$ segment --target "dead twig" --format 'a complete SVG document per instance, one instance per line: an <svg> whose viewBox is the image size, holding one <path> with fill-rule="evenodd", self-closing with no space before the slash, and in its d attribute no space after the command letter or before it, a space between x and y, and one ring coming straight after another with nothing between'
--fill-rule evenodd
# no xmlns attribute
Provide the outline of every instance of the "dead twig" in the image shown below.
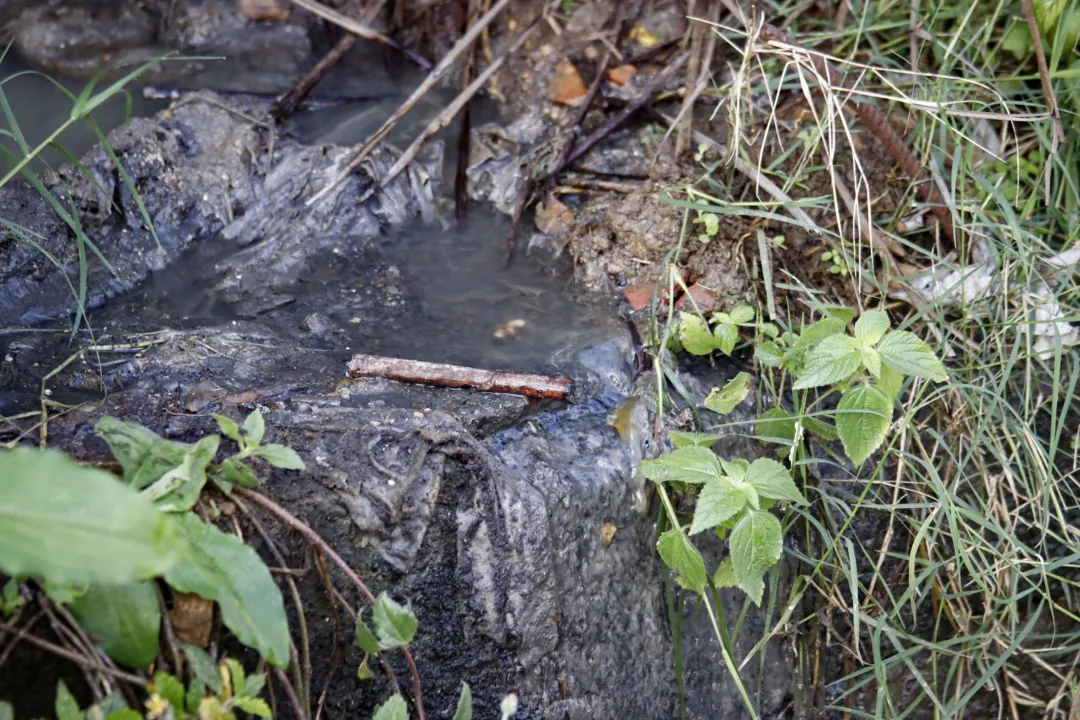
<svg viewBox="0 0 1080 720"><path fill-rule="evenodd" d="M315 204L357 169L374 148L400 120L450 69L457 61L472 45L481 33L508 4L511 0L500 0L469 29L409 97L402 104L395 113L348 158L342 171L307 202L309 206ZM308 3L312 0L293 0L291 1Z"/></svg>
<svg viewBox="0 0 1080 720"><path fill-rule="evenodd" d="M424 144L449 124L475 94L480 90L509 57L519 49L536 28L535 20L503 54L492 63L441 112L428 125L380 180L372 185L358 202L362 202L392 182L418 154Z"/></svg>
<svg viewBox="0 0 1080 720"><path fill-rule="evenodd" d="M359 37L377 42L401 53L406 57L426 70L431 68L431 63L423 57L404 47L391 38L314 0L289 0L295 5L304 9L313 14L326 20Z"/></svg>
<svg viewBox="0 0 1080 720"><path fill-rule="evenodd" d="M1057 153L1060 143L1064 141L1065 136L1057 102L1052 86L1041 37L1041 33L1035 18L1032 0L1022 0L1022 8L1026 23L1033 41L1042 91L1052 122L1052 137L1050 151L1047 156L1044 167L1044 193L1047 205L1052 205L1051 186L1051 172L1053 159Z"/></svg>
<svg viewBox="0 0 1080 720"><path fill-rule="evenodd" d="M336 565L371 605L375 605L375 597L365 583L325 540L308 525L266 496L241 487L235 487L232 492L259 504L276 516L283 522L299 532L310 542L320 550L326 558ZM419 720L426 720L426 715L423 706L418 673L412 660L411 652L406 646L401 649L410 667L414 687L415 703Z"/></svg>
<svg viewBox="0 0 1080 720"><path fill-rule="evenodd" d="M278 667L273 668L275 676L281 684L286 695L289 700L297 720L308 720L304 712L296 692L286 674Z"/></svg>
<svg viewBox="0 0 1080 720"><path fill-rule="evenodd" d="M46 651L70 661L85 669L91 670L142 687L146 687L147 679L115 668L111 668L53 643L36 636L23 629L11 625L0 619L0 631L13 634L17 639L26 641Z"/></svg>
<svg viewBox="0 0 1080 720"><path fill-rule="evenodd" d="M573 387L573 381L565 378L525 373L493 371L445 364L357 354L347 364L349 377L378 377L409 383L415 383L456 388L469 388L481 391L522 395L528 397L568 401Z"/></svg>
<svg viewBox="0 0 1080 720"><path fill-rule="evenodd" d="M560 172L580 158L599 142L609 135L635 113L651 100L654 94L659 91L683 64L687 59L687 53L682 53L674 60L650 82L640 95L624 107L622 111L611 118L600 128L575 147L561 167L555 168L554 173Z"/></svg>
<svg viewBox="0 0 1080 720"><path fill-rule="evenodd" d="M329 598L333 628L333 647L329 671L319 698L315 715L315 720L319 720L322 714L330 685L340 662L340 620L337 606L332 593L333 587L323 557L317 549L312 548L316 566Z"/></svg>
<svg viewBox="0 0 1080 720"><path fill-rule="evenodd" d="M275 102L274 109L276 115L283 118L291 115L304 103L308 95L325 76L358 42L360 36L347 32L330 51L295 85ZM375 19L385 4L385 0L374 0L369 8L367 8L357 20L360 24L367 25Z"/></svg>
<svg viewBox="0 0 1080 720"><path fill-rule="evenodd" d="M883 143L893 157L916 185L923 200L929 204L943 231L951 241L955 241L953 222L951 211L945 204L942 196L931 180L929 174L914 156L903 138L877 107L867 101L856 105L856 114ZM840 74L821 55L802 46L784 32L774 26L766 24L761 29L760 38L765 41L786 45L806 53L816 71L835 87L846 90L853 89Z"/></svg>

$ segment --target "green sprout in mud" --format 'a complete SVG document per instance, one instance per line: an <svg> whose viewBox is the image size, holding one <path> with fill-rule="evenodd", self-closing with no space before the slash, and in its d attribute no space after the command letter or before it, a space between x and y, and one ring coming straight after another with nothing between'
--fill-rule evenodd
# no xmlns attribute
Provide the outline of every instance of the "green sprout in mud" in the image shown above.
<svg viewBox="0 0 1080 720"><path fill-rule="evenodd" d="M700 316L685 312L680 313L678 338L684 350L694 355L707 355L716 349L730 357L739 339L739 327L754 327L753 322L757 312L751 307L744 304L733 309L730 313L718 312L711 314L710 321L713 326L712 330Z"/></svg>
<svg viewBox="0 0 1080 720"><path fill-rule="evenodd" d="M819 256L821 261L830 264L829 273L836 275L848 275L849 271L849 266L841 253L832 251L826 251Z"/></svg>
<svg viewBox="0 0 1080 720"><path fill-rule="evenodd" d="M704 232L699 234L699 239L703 244L711 241L719 233L719 217L716 213L708 212L700 212L695 223L704 225Z"/></svg>

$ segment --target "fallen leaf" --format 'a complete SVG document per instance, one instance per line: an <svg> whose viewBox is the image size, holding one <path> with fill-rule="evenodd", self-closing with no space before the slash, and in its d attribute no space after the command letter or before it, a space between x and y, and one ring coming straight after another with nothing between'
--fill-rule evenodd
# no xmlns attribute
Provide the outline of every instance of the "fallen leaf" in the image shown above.
<svg viewBox="0 0 1080 720"><path fill-rule="evenodd" d="M588 90L583 81L576 67L572 63L562 62L556 65L556 73L551 80L548 91L548 99L553 102L573 107L581 104L588 94Z"/></svg>
<svg viewBox="0 0 1080 720"><path fill-rule="evenodd" d="M609 546L616 534L617 530L616 526L609 522L605 522L600 526L601 540L603 547Z"/></svg>
<svg viewBox="0 0 1080 720"><path fill-rule="evenodd" d="M606 75L609 81L620 87L624 86L632 78L636 71L636 66L627 64L607 70Z"/></svg>
<svg viewBox="0 0 1080 720"><path fill-rule="evenodd" d="M689 303L688 298L692 297L698 309L702 312L709 312L717 309L718 305L718 300L715 294L701 285L700 282L696 282L687 288L687 293L675 304L678 309Z"/></svg>
<svg viewBox="0 0 1080 720"><path fill-rule="evenodd" d="M624 289L624 295L631 306L633 310L640 310L646 307L652 301L658 285L654 282L644 282L629 286Z"/></svg>
<svg viewBox="0 0 1080 720"><path fill-rule="evenodd" d="M553 233L564 232L570 229L574 220L574 214L567 206L551 195L538 206L535 215L535 222L538 229L544 233Z"/></svg>
<svg viewBox="0 0 1080 720"><path fill-rule="evenodd" d="M174 606L169 614L175 635L181 642L203 648L208 646L213 623L214 603L195 594L187 593L173 592Z"/></svg>
<svg viewBox="0 0 1080 720"><path fill-rule="evenodd" d="M289 9L281 5L275 0L236 0L236 6L240 13L251 20L284 21L289 18Z"/></svg>

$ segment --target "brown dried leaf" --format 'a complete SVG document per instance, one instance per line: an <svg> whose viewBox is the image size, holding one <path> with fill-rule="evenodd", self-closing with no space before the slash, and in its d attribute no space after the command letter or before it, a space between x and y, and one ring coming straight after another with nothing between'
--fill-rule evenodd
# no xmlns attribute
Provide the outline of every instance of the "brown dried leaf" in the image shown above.
<svg viewBox="0 0 1080 720"><path fill-rule="evenodd" d="M564 232L570 229L574 221L574 214L567 206L551 195L538 206L535 215L535 222L538 229L544 233L553 233Z"/></svg>
<svg viewBox="0 0 1080 720"><path fill-rule="evenodd" d="M208 646L213 623L214 603L195 594L174 592L174 606L170 614L170 619L177 639L184 643L204 648Z"/></svg>
<svg viewBox="0 0 1080 720"><path fill-rule="evenodd" d="M556 74L550 81L548 95L549 101L573 107L581 104L588 94L588 89L585 85L577 69L571 62L561 62L556 65Z"/></svg>
<svg viewBox="0 0 1080 720"><path fill-rule="evenodd" d="M629 82L636 72L636 66L627 64L615 67L607 70L606 75L609 81L620 87Z"/></svg>
<svg viewBox="0 0 1080 720"><path fill-rule="evenodd" d="M236 6L239 12L251 20L284 21L289 18L289 9L274 0L236 0Z"/></svg>

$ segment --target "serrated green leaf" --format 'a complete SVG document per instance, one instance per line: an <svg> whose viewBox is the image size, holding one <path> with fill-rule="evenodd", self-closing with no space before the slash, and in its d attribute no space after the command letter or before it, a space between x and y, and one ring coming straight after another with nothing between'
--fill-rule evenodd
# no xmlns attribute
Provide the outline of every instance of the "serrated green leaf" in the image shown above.
<svg viewBox="0 0 1080 720"><path fill-rule="evenodd" d="M703 433L695 433L676 431L670 431L669 436L673 445L677 448L696 446L709 448L723 436Z"/></svg>
<svg viewBox="0 0 1080 720"><path fill-rule="evenodd" d="M744 324L749 323L755 319L756 315L755 309L748 305L741 305L734 308L730 313L731 321L736 324Z"/></svg>
<svg viewBox="0 0 1080 720"><path fill-rule="evenodd" d="M261 444L265 431L265 422L260 410L256 409L246 417L243 426L247 441L253 445Z"/></svg>
<svg viewBox="0 0 1080 720"><path fill-rule="evenodd" d="M679 337L683 347L688 352L695 355L707 355L715 349L716 345L715 341L705 322L699 316L681 311L679 323Z"/></svg>
<svg viewBox="0 0 1080 720"><path fill-rule="evenodd" d="M640 471L646 478L655 482L681 482L693 484L700 484L722 475L720 459L709 448L695 446L675 449L671 453L652 460L643 461L640 465Z"/></svg>
<svg viewBox="0 0 1080 720"><path fill-rule="evenodd" d="M289 663L289 632L281 592L261 558L248 546L233 535L224 533L190 513L178 515L179 524L193 551L166 573L165 578L169 585L183 592L194 593L218 603L224 623L242 643L257 650L273 665L284 668Z"/></svg>
<svg viewBox="0 0 1080 720"><path fill-rule="evenodd" d="M842 306L826 305L815 305L814 308L829 318L839 321L844 325L851 322L856 317L857 313L855 309Z"/></svg>
<svg viewBox="0 0 1080 720"><path fill-rule="evenodd" d="M867 385L857 385L845 392L838 405L836 422L838 431L846 453L856 466L861 465L883 442L891 421L893 405L888 396L881 390L876 387Z"/></svg>
<svg viewBox="0 0 1080 720"><path fill-rule="evenodd" d="M844 332L847 322L837 317L826 317L808 326L804 327L794 342L795 349L808 350L826 338Z"/></svg>
<svg viewBox="0 0 1080 720"><path fill-rule="evenodd" d="M699 552L678 529L672 529L662 534L657 543L657 550L664 563L682 579L687 587L699 593L703 592L707 579L704 563Z"/></svg>
<svg viewBox="0 0 1080 720"><path fill-rule="evenodd" d="M102 648L108 656L117 662L130 667L140 669L148 667L156 658L158 653L161 618L159 602L152 581L144 580L133 583L117 585L91 584L87 591L69 605L69 609L85 630L99 639Z"/></svg>
<svg viewBox="0 0 1080 720"><path fill-rule="evenodd" d="M720 479L708 482L704 485L698 498L689 534L693 535L710 528L717 526L737 514L746 505L746 499L744 494L733 489L728 481Z"/></svg>
<svg viewBox="0 0 1080 720"><path fill-rule="evenodd" d="M879 353L875 349L866 347L860 347L859 352L860 358L863 365L874 379L880 377L881 371L881 361Z"/></svg>
<svg viewBox="0 0 1080 720"><path fill-rule="evenodd" d="M714 388L705 399L703 403L705 407L719 414L729 414L750 394L750 375L742 371L722 388Z"/></svg>
<svg viewBox="0 0 1080 720"><path fill-rule="evenodd" d="M754 356L758 363L765 367L780 367L784 362L786 358L785 352L778 343L770 341L766 341L758 344L755 350Z"/></svg>
<svg viewBox="0 0 1080 720"><path fill-rule="evenodd" d="M890 402L894 402L898 396L902 388L904 375L885 365L881 369L881 375L875 384L880 389L889 397Z"/></svg>
<svg viewBox="0 0 1080 720"><path fill-rule="evenodd" d="M358 612L355 628L355 637L358 647L365 652L371 654L377 654L381 649L379 643L362 617Z"/></svg>
<svg viewBox="0 0 1080 720"><path fill-rule="evenodd" d="M744 481L749 467L749 462L741 458L736 458L730 461L720 458L721 467L725 476L733 483Z"/></svg>
<svg viewBox="0 0 1080 720"><path fill-rule="evenodd" d="M805 506L809 504L795 484L788 469L777 461L765 458L759 458L750 465L747 475L747 480L755 489L760 497L790 502Z"/></svg>
<svg viewBox="0 0 1080 720"><path fill-rule="evenodd" d="M372 720L408 720L408 712L406 704L401 695L395 694L388 699L384 704L377 706Z"/></svg>
<svg viewBox="0 0 1080 720"><path fill-rule="evenodd" d="M185 453L179 465L168 471L150 485L142 490L142 494L154 503L161 510L167 512L181 512L191 509L196 502L207 480L206 468L216 455L221 437L214 435L203 438Z"/></svg>
<svg viewBox="0 0 1080 720"><path fill-rule="evenodd" d="M776 407L765 411L760 415L755 424L755 434L763 444L770 443L784 444L789 446L794 442L796 429L795 419L789 412L782 408Z"/></svg>
<svg viewBox="0 0 1080 720"><path fill-rule="evenodd" d="M152 681L152 691L164 699L171 705L178 718L183 712L185 699L184 697L185 693L183 685L177 678L167 673L158 670L154 675Z"/></svg>
<svg viewBox="0 0 1080 720"><path fill-rule="evenodd" d="M121 584L161 574L180 558L186 548L171 519L132 489L105 471L81 466L61 453L26 446L0 452L0 571L10 576L38 575L54 583L80 585L95 583Z"/></svg>
<svg viewBox="0 0 1080 720"><path fill-rule="evenodd" d="M58 720L84 720L85 715L81 710L77 702L68 689L63 680L59 680L57 686L55 704L55 712Z"/></svg>
<svg viewBox="0 0 1080 720"><path fill-rule="evenodd" d="M241 435L239 425L233 420L227 416L216 414L211 415L215 420L222 434L226 437L233 440L242 445Z"/></svg>
<svg viewBox="0 0 1080 720"><path fill-rule="evenodd" d="M855 323L854 334L856 340L865 347L874 347L890 328L891 324L888 314L883 311L868 311L863 313Z"/></svg>
<svg viewBox="0 0 1080 720"><path fill-rule="evenodd" d="M773 323L769 322L764 322L759 325L760 332L771 339L776 339L780 333L779 327Z"/></svg>
<svg viewBox="0 0 1080 720"><path fill-rule="evenodd" d="M737 581L735 577L732 559L728 555L720 564L712 577L712 583L718 589L737 587Z"/></svg>
<svg viewBox="0 0 1080 720"><path fill-rule="evenodd" d="M730 356L732 353L739 339L739 334L738 327L731 323L724 322L717 325L714 329L715 343L715 347L721 351L724 355Z"/></svg>
<svg viewBox="0 0 1080 720"><path fill-rule="evenodd" d="M104 439L123 468L125 480L137 491L150 485L181 464L185 455L193 449L193 445L167 440L141 425L106 416L100 419L95 426L95 434Z"/></svg>
<svg viewBox="0 0 1080 720"><path fill-rule="evenodd" d="M939 382L946 381L948 377L943 365L928 345L912 333L904 331L894 331L885 336L876 347L884 364L900 373L924 378Z"/></svg>
<svg viewBox="0 0 1080 720"><path fill-rule="evenodd" d="M239 696L234 698L232 702L235 707L246 713L260 717L268 718L272 717L271 709L264 700L260 698Z"/></svg>
<svg viewBox="0 0 1080 720"><path fill-rule="evenodd" d="M453 720L472 720L473 715L472 704L472 698L470 686L466 682L462 682L462 687L456 711Z"/></svg>
<svg viewBox="0 0 1080 720"><path fill-rule="evenodd" d="M275 466L283 469L304 470L305 464L297 453L292 449L283 445L270 443L262 445L256 450L255 454L264 460Z"/></svg>
<svg viewBox="0 0 1080 720"><path fill-rule="evenodd" d="M754 603L760 606L764 587L763 576L766 571L779 560L782 552L782 530L779 520L769 512L747 512L732 531L729 545L734 575L737 583Z"/></svg>
<svg viewBox="0 0 1080 720"><path fill-rule="evenodd" d="M222 693L222 680L216 664L207 652L200 647L188 644L181 644L190 665L196 681L209 688L215 693ZM189 708L192 706L189 701Z"/></svg>
<svg viewBox="0 0 1080 720"><path fill-rule="evenodd" d="M846 335L830 335L817 344L807 353L806 364L793 387L797 389L807 389L836 383L846 379L856 372L861 367L861 358L853 338Z"/></svg>
<svg viewBox="0 0 1080 720"><path fill-rule="evenodd" d="M414 637L418 624L417 618L409 608L394 601L384 590L377 598L373 610L373 622L377 636L383 648L403 647L408 645Z"/></svg>

